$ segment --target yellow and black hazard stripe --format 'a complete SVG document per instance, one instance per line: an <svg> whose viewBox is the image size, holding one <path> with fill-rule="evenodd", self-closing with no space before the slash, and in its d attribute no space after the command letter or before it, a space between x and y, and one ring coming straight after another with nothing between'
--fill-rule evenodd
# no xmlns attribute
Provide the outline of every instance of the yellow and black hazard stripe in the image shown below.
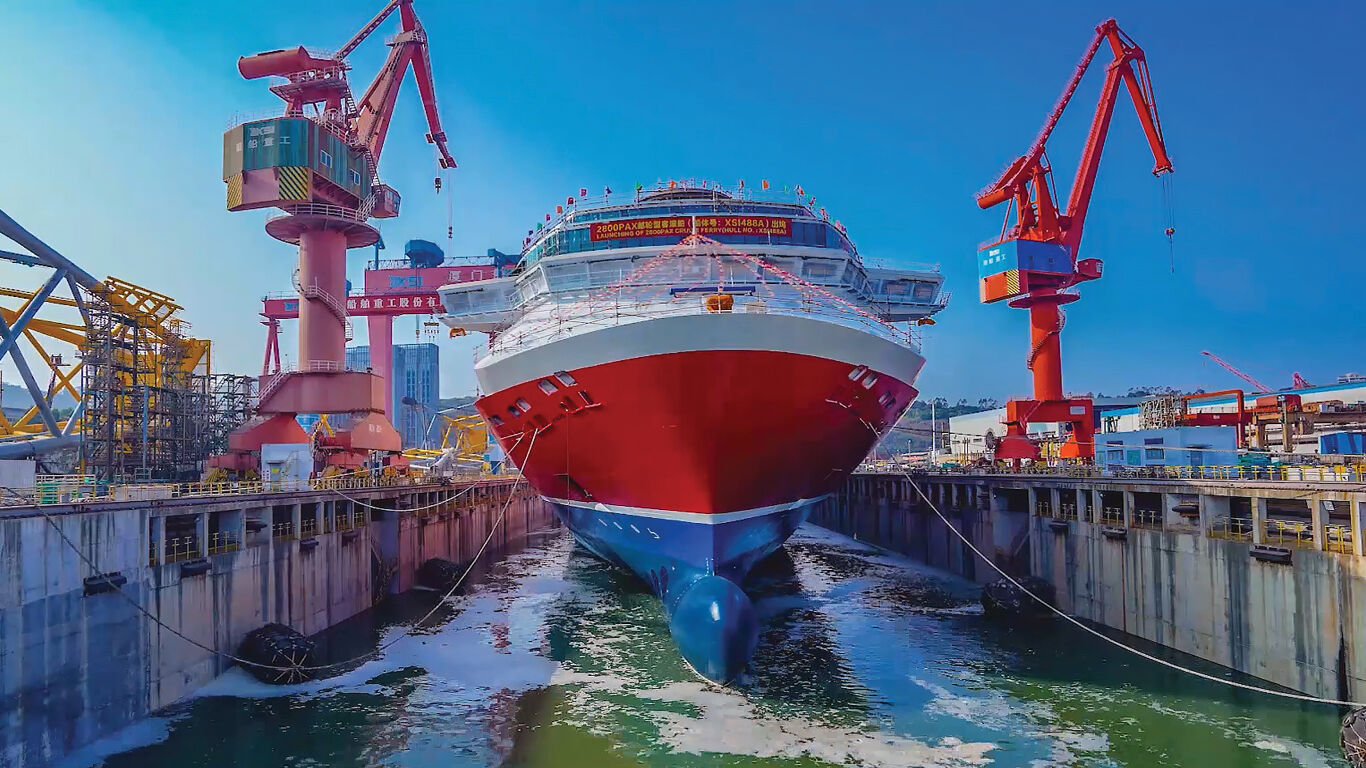
<svg viewBox="0 0 1366 768"><path fill-rule="evenodd" d="M306 201L309 195L310 170L306 167L296 166L285 166L276 168L279 187L279 200Z"/></svg>
<svg viewBox="0 0 1366 768"><path fill-rule="evenodd" d="M238 173L230 177L227 181L227 198L226 202L228 210L233 210L241 206L242 202L242 173Z"/></svg>
<svg viewBox="0 0 1366 768"><path fill-rule="evenodd" d="M1006 291L1008 295L1015 295L1020 293L1020 274L1018 269L1011 269L1006 274Z"/></svg>

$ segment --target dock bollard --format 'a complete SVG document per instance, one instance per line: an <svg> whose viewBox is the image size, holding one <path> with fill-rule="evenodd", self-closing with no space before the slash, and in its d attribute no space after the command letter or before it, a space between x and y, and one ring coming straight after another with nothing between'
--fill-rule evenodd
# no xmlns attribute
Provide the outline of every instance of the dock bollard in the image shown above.
<svg viewBox="0 0 1366 768"><path fill-rule="evenodd" d="M289 627L278 623L271 623L249 633L243 641L238 652L239 657L248 663L243 666L260 681L275 684L294 684L313 678L313 671L305 668L315 665L313 657L314 641Z"/></svg>
<svg viewBox="0 0 1366 768"><path fill-rule="evenodd" d="M1054 605L1055 589L1051 583L1034 576L1026 576L1016 579L1020 586L1005 578L987 584L982 588L981 602L986 613L991 616L1030 619L1044 618L1052 615L1051 611L1029 596L1025 590L1047 601L1049 605Z"/></svg>
<svg viewBox="0 0 1366 768"><path fill-rule="evenodd" d="M1340 728L1340 745L1344 756L1352 768L1366 768L1366 709L1355 709L1345 717Z"/></svg>

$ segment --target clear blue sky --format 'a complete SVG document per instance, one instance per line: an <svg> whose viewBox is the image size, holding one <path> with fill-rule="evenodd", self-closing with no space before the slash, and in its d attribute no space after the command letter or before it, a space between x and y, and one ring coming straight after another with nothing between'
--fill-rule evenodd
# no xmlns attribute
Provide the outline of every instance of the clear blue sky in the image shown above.
<svg viewBox="0 0 1366 768"><path fill-rule="evenodd" d="M1175 172L1177 241L1173 275L1164 237L1162 195L1131 106L1118 106L1082 249L1106 261L1106 273L1070 311L1064 341L1067 389L1115 391L1141 384L1218 388L1238 383L1198 355L1210 349L1272 384L1288 383L1293 370L1318 383L1366 366L1361 320L1366 263L1358 253L1365 116L1356 49L1366 13L1362 3L1067 3L698 3L452 2L417 0L430 37L441 111L460 167L452 178L456 255L518 247L526 230L567 193L679 177L800 183L845 224L870 260L940 262L955 299L926 337L925 395L1002 397L1027 392L1025 313L976 301L974 247L1000 229L999 213L978 211L971 196L1028 145L1099 21L1111 13L1146 50ZM273 111L279 103L261 83L241 81L233 68L239 55L293 44L335 48L377 11L379 0L274 2L57 1L9 5L0 36L5 119L0 120L0 206L96 275L114 274L166 292L183 301L197 333L215 339L217 369L257 372L265 333L255 320L261 294L287 288L294 251L263 234L264 213L224 211L220 136L234 114ZM389 244L420 236L446 244L447 196L430 191L435 168L412 81L407 80L380 170L404 194L405 214L382 229ZM1093 72L1049 146L1060 183L1068 186L1100 81ZM444 395L470 393L472 341L443 341ZM385 49L374 39L352 56L357 91L374 75ZM0 268L0 284L37 285L35 273ZM412 340L412 319L401 322L397 340ZM366 252L355 251L356 276Z"/></svg>

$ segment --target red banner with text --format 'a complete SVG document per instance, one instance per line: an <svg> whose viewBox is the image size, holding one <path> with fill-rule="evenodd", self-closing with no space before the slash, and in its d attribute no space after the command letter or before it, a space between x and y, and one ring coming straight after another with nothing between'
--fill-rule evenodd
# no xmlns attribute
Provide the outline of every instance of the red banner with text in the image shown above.
<svg viewBox="0 0 1366 768"><path fill-rule="evenodd" d="M682 238L692 232L695 218L697 233L703 235L731 235L790 236L792 220L788 218L757 216L704 215L695 217L685 216L658 217L595 222L590 225L590 240L597 241L629 238L662 236Z"/></svg>

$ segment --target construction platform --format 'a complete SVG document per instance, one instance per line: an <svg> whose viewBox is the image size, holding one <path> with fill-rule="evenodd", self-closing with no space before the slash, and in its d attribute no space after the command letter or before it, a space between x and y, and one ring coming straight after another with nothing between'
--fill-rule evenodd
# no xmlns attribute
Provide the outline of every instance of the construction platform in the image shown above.
<svg viewBox="0 0 1366 768"><path fill-rule="evenodd" d="M996 471L969 473L883 471L854 474L841 491L812 512L815 523L986 583L1000 578L998 572L975 556L926 504L922 492L957 530L1012 576L1034 575L1055 587L1058 607L1067 613L1310 695L1350 701L1366 698L1366 612L1356 609L1366 601L1366 535L1366 482L1354 472L1312 468L1296 472L1265 472L1261 478L1219 477L1215 469L1173 468L1129 477L1109 477L1090 469L1027 473Z"/></svg>
<svg viewBox="0 0 1366 768"><path fill-rule="evenodd" d="M413 588L420 565L433 557L468 564L487 539L491 559L529 532L556 524L550 509L515 475L433 484L372 484L368 478L322 481L308 490L274 491L257 483L150 485L116 488L102 498L86 498L90 490L79 483L9 497L0 508L0 765L45 765L186 696L225 671L247 633L275 621L310 636L370 608L382 596Z"/></svg>

